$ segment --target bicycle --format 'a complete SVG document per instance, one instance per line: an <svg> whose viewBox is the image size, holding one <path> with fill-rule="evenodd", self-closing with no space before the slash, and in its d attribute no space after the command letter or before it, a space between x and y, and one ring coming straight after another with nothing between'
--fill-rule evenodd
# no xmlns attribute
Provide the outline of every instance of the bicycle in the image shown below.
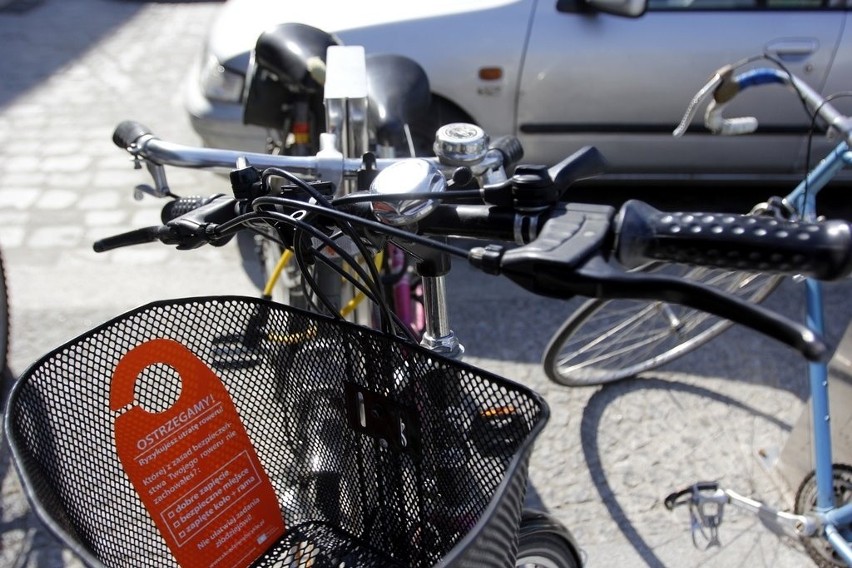
<svg viewBox="0 0 852 568"><path fill-rule="evenodd" d="M609 258L630 267L651 258L704 263L756 262L755 254L783 273L803 271L820 278L838 278L852 271L852 232L846 222L810 223L730 215L718 220L675 218L633 201L618 211L606 206L565 204L562 199L568 185L600 168L599 154L587 148L551 168L521 166L506 181L467 191L449 183L431 192L418 191L419 181L436 179L437 164L428 160L377 160L372 191L333 198L293 175L294 188L283 191L258 170L260 182L253 194L238 184L233 197L222 195L189 211L166 208L164 223L97 242L96 251L157 240L183 249L222 244L249 224L270 223L289 237L298 256L322 263L325 250L333 249L356 274L340 273L377 305L384 320L376 331L345 322L337 311L322 315L258 299L231 297L198 298L155 303L125 314L58 348L22 375L7 405L6 426L13 457L34 509L52 532L90 565L173 563L187 541L196 552L217 543L229 553L245 543L261 565L507 565L576 566L582 561L568 531L544 513L522 511L527 461L534 440L547 419L547 404L530 390L447 357L438 344L417 345L383 302L378 283L338 243L341 234L366 247L379 248L385 240L464 259L489 274L502 274L536 294L564 298L581 295L672 299L743 323L793 347L812 360L826 356L827 348L814 333L769 311L694 282L616 269ZM188 148L161 141L139 124L123 123L114 137L120 147L151 161L159 152L184 166L209 167L250 162L257 168L310 172L322 167L341 175L355 175L365 164L337 155L333 160ZM237 416L218 429L182 430L191 447L174 456L159 442L173 429L204 415L212 399L232 402ZM271 502L257 497L196 542L197 530L229 496L234 500L250 472L253 480L270 478ZM237 422L244 425L247 444L238 446L239 466L223 468L221 460L198 492L174 494L207 471L202 459L218 451L219 437L244 438ZM138 410L169 421L130 436L131 466L118 456L117 438ZM441 240L449 235L518 243L511 249L497 244L467 250ZM443 325L449 325L443 298L425 298L424 308ZM773 232L768 240L737 234L741 224ZM673 222L709 230L672 233ZM811 236L808 242L774 233L778 229ZM86 489L74 480L84 473L96 482ZM206 501L204 494L227 490L220 501ZM413 192L390 191L401 179ZM721 247L731 253L720 258L705 254ZM262 503L280 512L267 517ZM210 391L195 389L195 381L208 384ZM289 529L279 527L281 511ZM248 526L253 517L267 523Z"/></svg>
<svg viewBox="0 0 852 568"><path fill-rule="evenodd" d="M544 370L550 379L566 386L595 386L628 378L670 362L702 346L727 329L731 323L707 314L660 302L590 300L572 313L550 340L543 358ZM704 100L713 96L705 115L705 125L714 133L727 135L747 133L757 128L757 120L753 117L726 119L721 115L727 103L740 91L759 84L774 83L786 85L798 94L815 124L818 116L830 130L848 139L848 126L843 124L846 119L809 86L783 69L755 69L748 75L733 78L732 73L737 65L721 68L692 100L674 134L679 137L685 133L696 111ZM842 143L788 195L755 205L752 214L786 217L801 217L812 221L816 216L816 195L850 160ZM780 284L782 279L763 273L724 272L696 267L672 269L683 277L707 283L737 294L753 302L763 302ZM817 293L808 290L808 302L816 302L810 319L822 303ZM649 263L638 270L673 270L657 263ZM822 332L823 325L815 321L813 329Z"/></svg>
<svg viewBox="0 0 852 568"><path fill-rule="evenodd" d="M341 46L337 39L324 31L304 24L286 23L264 32L257 40L249 67L243 115L243 122L268 129L267 153L298 157L318 154L333 157L337 153L359 161L367 150L381 160L418 154L437 155L445 175L460 166L469 167L480 184L501 181L523 154L514 136L490 140L480 128L470 125L463 130L444 127L436 140L435 130L425 134L435 117L426 116L431 100L430 85L423 69L410 58L391 54L365 54L361 46ZM305 284L286 240L268 228L255 234L240 233L253 239L251 244L240 243L240 250L250 266L259 265L264 296L295 306L319 311L338 310L354 322L373 326L377 316L365 307L364 296L340 279L336 270L321 264L311 276L320 282L328 302L320 304ZM384 293L397 316L408 325L414 335L422 336L429 332L422 308L424 295L442 295L444 287L442 269L436 264L416 266L411 254L392 244L369 259L363 257L362 264L373 263L384 279ZM145 162L154 179L154 187L140 186L143 191L158 197L172 197L162 165L169 165L169 156L159 155L159 163ZM355 184L366 185L375 172L366 167L357 176L331 177L328 171L321 172L340 195L355 191ZM182 201L174 207L196 207L203 199ZM315 172L302 172L300 176L310 179Z"/></svg>
<svg viewBox="0 0 852 568"><path fill-rule="evenodd" d="M423 69L411 59L393 54L366 54L360 46L342 46L337 39L324 31L304 24L284 23L265 32L257 39L249 69L243 117L245 123L268 128L267 152L274 154L297 156L313 155L320 151L322 133L336 134L337 148L346 157L358 159L369 150L381 159L400 156L433 155L434 128L426 135L423 128L431 101L429 82ZM422 308L423 285L410 257L404 250L391 245L373 258L386 282L386 293L399 317L418 335L424 332ZM259 257L265 296L299 307L321 309L308 294L286 246L267 235L256 235L254 245L240 249L254 249L248 254ZM345 289L335 304L354 321L370 325L373 314L359 308L363 296ZM315 277L322 281L327 297L334 297L341 284L338 275L319 265ZM355 180L345 180L336 187L340 195L354 191Z"/></svg>
<svg viewBox="0 0 852 568"><path fill-rule="evenodd" d="M813 561L819 566L837 566L852 565L852 549L849 542L849 523L852 513L848 490L852 477L852 469L843 464L834 464L832 456L828 382L828 366L824 363L811 363L808 370L811 404L813 454L815 469L803 479L796 490L793 513L769 511L760 503L713 483L699 483L686 490L673 493L664 500L668 509L685 504L698 513L693 517L697 527L711 528L711 539L718 540L718 526L722 520L724 505L729 503L766 516L792 529ZM799 97L812 119L812 129L819 119L830 134L836 135L841 141L804 179L791 193L782 199L772 199L763 208L773 215L811 220L816 219L816 196L838 172L852 162L849 146L852 141L852 121L806 83L784 69L758 68L735 75L736 64L719 70L690 106L690 110L713 90L715 99L708 106L705 122L713 131L722 134L744 134L757 129L757 119L750 117L728 119L723 116L724 108L737 93L753 86L772 84L784 85ZM822 289L818 281L805 278L806 324L817 333L825 332Z"/></svg>
<svg viewBox="0 0 852 568"><path fill-rule="evenodd" d="M827 364L815 361L808 368L809 388L811 404L813 454L815 469L801 481L795 493L793 513L775 510L713 482L701 482L667 496L663 502L669 510L679 506L689 506L693 539L706 530L709 544L719 544L718 533L725 505L732 504L786 527L800 540L811 559L819 566L852 566L852 549L849 544L849 523L852 513L848 488L852 482L852 469L843 464L834 464L832 457ZM685 131L697 107L708 97L713 97L706 110L705 123L714 133L728 135L749 133L757 129L757 119L752 117L724 118L724 110L737 94L753 86L772 84L785 86L800 98L812 120L812 127L820 120L827 131L841 139L834 149L785 197L771 199L753 208L753 215L781 219L816 220L816 197L840 170L851 164L852 121L806 83L783 68L757 68L734 74L738 67L748 62L721 68L694 98L675 134L680 135ZM818 280L804 278L807 328L820 335L825 331L822 290ZM579 375L569 376L567 369L556 369L557 347L544 358L551 363L549 376L564 384L588 384L605 381L584 381ZM582 320L591 309L610 310L609 306L600 302L576 314L560 332L554 341L568 345L569 327L587 325ZM711 333L681 342L675 336L669 356L682 354L708 341ZM682 317L679 326L691 327L708 316L691 312ZM658 310L668 310L663 304L639 304L635 317ZM777 285L776 278L762 282L761 299ZM728 278L747 282L759 276L733 273ZM648 358L643 369L653 368L658 362ZM726 322L717 322L715 334L727 327ZM628 317L620 324L626 327L630 321Z"/></svg>

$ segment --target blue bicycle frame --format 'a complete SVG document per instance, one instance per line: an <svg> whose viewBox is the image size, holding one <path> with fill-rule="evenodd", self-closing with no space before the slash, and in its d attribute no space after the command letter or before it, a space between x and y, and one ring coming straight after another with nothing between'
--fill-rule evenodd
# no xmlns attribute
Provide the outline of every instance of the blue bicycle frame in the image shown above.
<svg viewBox="0 0 852 568"><path fill-rule="evenodd" d="M852 528L852 503L835 509L833 481L833 466L829 401L828 366L823 362L811 362L809 366L809 385L812 405L813 443L817 497L816 513L827 538L834 549L848 565L852 566ZM844 138L832 152L810 171L806 178L784 199L805 221L816 221L816 197L820 190L832 180L840 170L852 164L852 151ZM825 100L804 84L785 72L772 69L759 69L742 74L735 79L740 89L762 84L773 83L791 86L815 113L828 107ZM822 287L820 282L809 278L805 280L806 294L806 325L817 334L825 335ZM848 123L843 116L831 109L828 118L830 127L840 122Z"/></svg>
<svg viewBox="0 0 852 568"><path fill-rule="evenodd" d="M809 366L809 378L812 407L812 415L816 486L817 490L817 512L821 517L826 536L833 547L846 563L852 565L852 548L848 542L852 537L852 530L846 529L839 531L837 527L847 527L852 521L852 503L835 509L833 483L833 466L828 384L828 366L822 362L811 362ZM801 213L803 220L816 220L816 195L840 170L852 163L852 153L844 140L787 196L786 201ZM820 282L812 279L806 279L806 325L821 336L825 333L822 287Z"/></svg>
<svg viewBox="0 0 852 568"><path fill-rule="evenodd" d="M725 118L722 113L727 104L740 92L753 86L779 84L790 88L801 100L813 118L819 117L828 129L840 135L840 143L813 169L783 201L791 212L805 221L816 222L816 196L843 169L852 164L852 119L840 113L824 98L803 81L784 70L758 67L733 77L733 67L727 66L719 70L692 100L683 119L674 132L676 137L685 133L699 104L712 95L712 102L706 107L705 124L712 132L725 135L747 134L757 129L757 119L753 117ZM828 368L827 363L809 363L809 385L812 407L814 474L816 505L811 513L804 515L776 513L778 519L795 526L798 533L809 537L822 532L834 551L847 565L852 566L852 503L838 507L835 501L829 401ZM760 507L760 503L720 488L715 484L692 486L691 506L709 502L722 504L730 502L756 512ZM806 278L806 326L821 337L825 332L822 288L819 281ZM691 490L676 492L666 498L667 507L685 503L679 499Z"/></svg>

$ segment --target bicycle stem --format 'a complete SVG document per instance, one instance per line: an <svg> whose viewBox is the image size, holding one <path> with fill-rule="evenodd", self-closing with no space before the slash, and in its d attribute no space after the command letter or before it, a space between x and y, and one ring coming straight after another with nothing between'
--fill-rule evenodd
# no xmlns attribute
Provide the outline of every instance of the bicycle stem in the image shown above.
<svg viewBox="0 0 852 568"><path fill-rule="evenodd" d="M449 328L449 316L446 301L446 285L444 276L422 276L424 310L425 314L425 330L420 344L424 347L449 358L460 360L464 353L464 348L453 331Z"/></svg>

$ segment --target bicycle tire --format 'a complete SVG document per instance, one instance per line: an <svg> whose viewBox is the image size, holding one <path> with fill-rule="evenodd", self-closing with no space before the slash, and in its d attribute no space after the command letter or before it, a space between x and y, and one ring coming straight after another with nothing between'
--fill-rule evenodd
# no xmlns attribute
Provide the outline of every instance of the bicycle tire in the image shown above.
<svg viewBox="0 0 852 568"><path fill-rule="evenodd" d="M7 372L10 327L10 321L8 295L5 273L2 255L0 255L0 377L4 377Z"/></svg>
<svg viewBox="0 0 852 568"><path fill-rule="evenodd" d="M845 562L836 554L824 535L820 533L812 537L804 537L800 539L804 548L815 564L821 568L841 568L846 566ZM852 501L852 466L844 464L834 464L832 470L835 507L839 507ZM816 483L815 472L811 471L803 480L796 493L793 511L797 514L808 514L816 508Z"/></svg>
<svg viewBox="0 0 852 568"><path fill-rule="evenodd" d="M691 308L642 300L603 300L593 299L586 302L567 319L549 342L543 360L545 372L550 379L565 386L594 386L618 381L658 367L690 352L706 343L727 329L733 322ZM647 272L663 272L714 286L756 303L763 301L780 284L781 276L756 273L733 272L704 268L697 268L652 263L636 269Z"/></svg>
<svg viewBox="0 0 852 568"><path fill-rule="evenodd" d="M532 534L521 534L519 538L518 552L515 564L515 568L579 568L580 566L573 547L557 534L537 532Z"/></svg>

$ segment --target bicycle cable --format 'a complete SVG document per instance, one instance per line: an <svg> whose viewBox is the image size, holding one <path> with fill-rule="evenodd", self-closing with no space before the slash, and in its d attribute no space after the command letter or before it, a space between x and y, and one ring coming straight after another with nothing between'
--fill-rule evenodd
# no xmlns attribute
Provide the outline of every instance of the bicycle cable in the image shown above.
<svg viewBox="0 0 852 568"><path fill-rule="evenodd" d="M373 231L426 246L449 254L458 258L467 259L469 255L469 251L463 248L454 246L444 242L419 235L402 229L347 213L333 208L327 209L318 205L276 196L257 197L253 202L258 203L284 204L293 207L307 209L325 216L362 225ZM233 223L233 220L220 224L219 229ZM384 196L375 196L375 200L381 200Z"/></svg>
<svg viewBox="0 0 852 568"><path fill-rule="evenodd" d="M376 286L369 287L372 280L361 268L359 263L331 237L310 224L290 215L280 212L261 209L241 215L226 223L219 225L215 231L219 234L226 234L236 232L241 227L258 220L273 221L291 226L300 234L316 238L331 249L346 263L350 265L362 280L357 280L317 250L313 256L317 260L327 265L345 279L349 281L372 301L378 303ZM305 269L306 279L310 280L310 286L317 294L316 296L331 315L341 317L336 309L332 309L333 305L319 291L318 286L309 273L307 269L308 264L302 254L303 246L294 246L295 257L300 269Z"/></svg>
<svg viewBox="0 0 852 568"><path fill-rule="evenodd" d="M263 184L267 184L267 179L274 174L286 179L305 191L319 203L329 210L333 207L331 202L315 188L297 176L281 168L267 168L263 172L261 177ZM380 279L377 269L372 262L366 262L370 273L370 278L362 277L365 284L376 283L375 293L371 298L377 306L381 315L380 320L380 328L390 331L390 323L392 310L378 286ZM341 232L349 237L365 260L373 257L367 249L351 222L346 220L337 225ZM356 264L349 264L354 268Z"/></svg>
<svg viewBox="0 0 852 568"><path fill-rule="evenodd" d="M391 323L413 341L417 341L410 329L402 323L385 302L376 282L363 269L354 257L339 245L335 240L312 225L285 213L259 208L267 204L275 204L303 210L306 205L316 213L336 214L347 217L348 222L372 222L320 206L277 196L269 196L255 199L256 210L237 217L218 226L214 232L223 235L236 232L242 227L255 221L265 219L290 225L306 236L314 236L332 249L347 264L352 268L356 275L351 274L342 269L318 250L314 249L314 258L318 259L351 283L383 312L380 321L383 329L391 333ZM321 302L326 309L317 311L329 311L334 317L341 318L340 314L322 293L320 287L312 277L308 268L309 263L304 257L304 247L294 246L294 257L300 270L305 272L303 286L307 298L316 298ZM433 245L437 242L427 238L417 237L418 241ZM375 223L380 230L388 227L384 225ZM312 306L320 307L311 299ZM398 232L408 235L403 230Z"/></svg>

